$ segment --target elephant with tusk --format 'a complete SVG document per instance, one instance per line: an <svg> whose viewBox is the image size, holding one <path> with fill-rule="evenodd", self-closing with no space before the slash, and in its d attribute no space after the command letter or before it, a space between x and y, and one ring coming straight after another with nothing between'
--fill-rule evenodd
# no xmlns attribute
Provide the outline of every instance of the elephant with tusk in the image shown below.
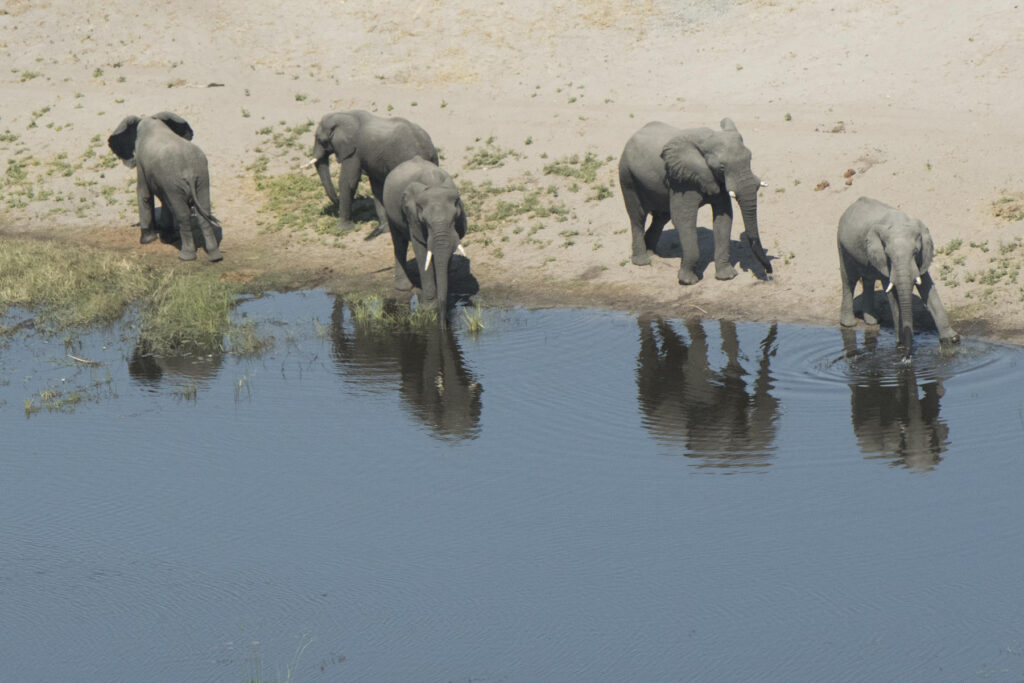
<svg viewBox="0 0 1024 683"><path fill-rule="evenodd" d="M325 114L316 129L312 157L301 168L315 166L328 198L339 207L339 229L343 232L353 229L352 204L360 177L364 173L368 176L380 224L373 234L379 234L388 230L388 218L382 206L383 185L388 174L401 163L418 156L436 165L439 161L437 151L429 135L418 125L400 117L381 117L361 110ZM332 153L341 166L337 190L330 176L330 157Z"/></svg>
<svg viewBox="0 0 1024 683"><path fill-rule="evenodd" d="M449 174L431 162L418 156L399 165L388 175L383 188L383 204L388 217L395 257L395 288L408 291L412 286L405 269L407 250L411 241L418 266L423 299L427 301L436 300L441 327L446 327L449 269L452 254L466 255L460 242L467 230L466 214L457 187Z"/></svg>
<svg viewBox="0 0 1024 683"><path fill-rule="evenodd" d="M720 129L700 128L682 130L660 122L649 122L627 141L619 162L620 186L632 229L632 262L636 265L649 265L664 226L670 218L677 231L683 252L678 277L680 284L695 284L700 278L695 269L699 258L697 215L701 205L710 204L713 214L716 278L722 280L733 279L737 273L730 260L730 239L733 215L732 201L736 202L742 214L745 234L752 252L768 274L772 273L771 263L761 244L757 219L758 192L764 184L751 170L751 155L734 123L727 118L720 122ZM648 214L651 218L650 226L644 231Z"/></svg>
<svg viewBox="0 0 1024 683"><path fill-rule="evenodd" d="M934 245L928 229L920 220L910 218L907 214L874 199L861 197L848 207L839 220L837 237L842 286L840 322L845 328L856 325L853 303L856 284L860 280L863 286L863 316L866 323L874 325L878 322L874 309L875 280L881 280L890 305L900 347L909 353L913 339L912 295L915 284L933 319L942 342L958 343L960 338L950 325L946 312L928 272L934 253Z"/></svg>

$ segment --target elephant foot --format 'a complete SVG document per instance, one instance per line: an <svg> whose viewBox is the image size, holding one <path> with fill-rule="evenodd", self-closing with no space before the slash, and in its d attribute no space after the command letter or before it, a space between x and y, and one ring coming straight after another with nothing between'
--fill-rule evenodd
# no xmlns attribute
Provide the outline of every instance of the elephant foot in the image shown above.
<svg viewBox="0 0 1024 683"><path fill-rule="evenodd" d="M394 285L394 289L401 291L410 291L413 287L412 283L407 279L403 280L396 279Z"/></svg>
<svg viewBox="0 0 1024 683"><path fill-rule="evenodd" d="M634 265L641 266L646 266L651 264L652 260L650 251L646 251L640 254L634 253L631 260Z"/></svg>
<svg viewBox="0 0 1024 683"><path fill-rule="evenodd" d="M154 229L142 229L140 236L140 244L147 244L152 242L156 240L160 237L160 232Z"/></svg>
<svg viewBox="0 0 1024 683"><path fill-rule="evenodd" d="M879 325L877 317L873 314L865 311L863 315L864 322L869 325Z"/></svg>
<svg viewBox="0 0 1024 683"><path fill-rule="evenodd" d="M961 338L959 334L954 333L950 336L944 337L940 337L940 343L945 344L960 344Z"/></svg>
<svg viewBox="0 0 1024 683"><path fill-rule="evenodd" d="M350 221L343 221L339 223L339 232L345 233L354 230L356 226L354 222Z"/></svg>
<svg viewBox="0 0 1024 683"><path fill-rule="evenodd" d="M731 280L737 276L737 272L731 264L727 264L720 266L716 266L716 279L721 280Z"/></svg>
<svg viewBox="0 0 1024 683"><path fill-rule="evenodd" d="M195 251L190 251L181 250L179 253L179 259L182 261L192 261L196 260L197 256Z"/></svg>
<svg viewBox="0 0 1024 683"><path fill-rule="evenodd" d="M223 260L223 256L219 249L215 249L211 251L207 250L207 256L208 260L212 262L219 262Z"/></svg>
<svg viewBox="0 0 1024 683"><path fill-rule="evenodd" d="M840 325L844 327L855 327L857 323L856 319L851 313L850 315L842 314L840 318Z"/></svg>
<svg viewBox="0 0 1024 683"><path fill-rule="evenodd" d="M678 280L681 285L689 285L697 283L699 281L699 277L691 270L682 267L678 272Z"/></svg>
<svg viewBox="0 0 1024 683"><path fill-rule="evenodd" d="M375 238L389 231L388 227L384 225L378 224L367 236L365 239L368 240Z"/></svg>

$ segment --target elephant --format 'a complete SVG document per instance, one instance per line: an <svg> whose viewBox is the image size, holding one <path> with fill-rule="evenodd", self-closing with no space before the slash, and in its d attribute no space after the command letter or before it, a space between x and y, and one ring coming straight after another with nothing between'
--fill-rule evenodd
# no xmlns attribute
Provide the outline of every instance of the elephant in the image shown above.
<svg viewBox="0 0 1024 683"><path fill-rule="evenodd" d="M721 356L725 362L720 369L713 368L709 359L709 332L704 321L695 318L685 323L687 341L672 323L655 316L642 316L637 320L640 331L640 347L636 367L638 398L645 425L658 440L672 444L682 443L684 456L701 459L701 468L767 467L771 462L780 404L774 395L770 364L777 351L778 325L771 325L760 343L760 355L750 360L755 366L748 370L741 360L747 357L741 350L736 324L724 320L718 322Z"/></svg>
<svg viewBox="0 0 1024 683"><path fill-rule="evenodd" d="M845 352L855 370L849 384L851 392L851 418L855 436L867 459L885 459L892 465L919 471L930 471L936 467L949 443L949 426L940 418L940 403L945 391L941 378L931 378L919 385L913 364L898 364L894 370L891 363L885 361L877 368L871 366L877 344L877 330L865 330L863 348L857 348L856 331L849 328L841 328Z"/></svg>
<svg viewBox="0 0 1024 683"><path fill-rule="evenodd" d="M353 230L352 203L362 172L368 176L379 222L371 237L388 231L388 219L382 205L383 185L388 174L401 163L418 155L436 165L438 161L437 151L428 133L418 125L400 117L380 117L361 110L325 114L316 129L312 157L306 165L315 165L327 196L339 209L339 230L343 232ZM332 152L341 166L337 191L330 175L330 156Z"/></svg>
<svg viewBox="0 0 1024 683"><path fill-rule="evenodd" d="M386 378L397 378L399 395L414 417L430 429L434 437L448 441L477 438L482 410L482 386L466 363L457 338L451 330L432 326L427 328L391 334L385 334L353 324L347 312L348 304L339 296L335 300L329 331L332 347L332 359L339 374L346 379L358 382L367 381L377 386ZM385 309L394 310L403 305L392 299L384 302Z"/></svg>
<svg viewBox="0 0 1024 683"><path fill-rule="evenodd" d="M179 258L187 262L197 258L191 218L192 210L196 213L208 258L215 262L222 260L217 233L221 223L211 214L210 183L207 158L201 149L192 142L193 130L186 120L172 112L162 112L149 117L127 116L108 138L109 148L129 167L137 168L137 195L141 233L140 243L145 244L156 240L161 234L154 206L154 196L160 199L163 215L169 209L181 240Z"/></svg>
<svg viewBox="0 0 1024 683"><path fill-rule="evenodd" d="M734 123L726 117L720 122L721 132L709 128L679 129L658 121L646 124L627 141L619 162L620 186L632 229L632 262L636 265L649 265L664 226L670 218L679 235L682 251L681 267L678 272L679 284L694 284L700 279L695 270L699 257L696 220L699 208L709 203L713 211L714 255L717 280L733 279L737 273L730 261L730 237L733 214L731 200L735 198L741 210L746 237L752 252L768 274L772 274L772 265L761 244L757 219L757 194L764 184L751 170L751 155ZM652 220L645 233L644 227L649 213Z"/></svg>
<svg viewBox="0 0 1024 683"><path fill-rule="evenodd" d="M912 293L915 283L926 307L933 319L941 342L958 343L961 339L952 328L928 270L934 254L934 245L928 229L920 220L910 218L907 214L872 198L860 197L845 210L838 223L837 239L842 287L840 323L844 327L855 327L854 292L858 279L863 283L863 316L866 323L873 325L879 323L874 310L875 280L881 280L889 301L894 327L897 331L899 347L909 354L913 339Z"/></svg>
<svg viewBox="0 0 1024 683"><path fill-rule="evenodd" d="M418 156L400 164L388 174L384 184L382 196L392 238L395 259L394 270L396 289L409 290L412 286L405 269L407 250L411 241L418 266L423 300L436 302L441 327L446 327L449 269L452 254L466 255L459 241L465 236L467 228L466 214L457 187L449 174L433 163Z"/></svg>

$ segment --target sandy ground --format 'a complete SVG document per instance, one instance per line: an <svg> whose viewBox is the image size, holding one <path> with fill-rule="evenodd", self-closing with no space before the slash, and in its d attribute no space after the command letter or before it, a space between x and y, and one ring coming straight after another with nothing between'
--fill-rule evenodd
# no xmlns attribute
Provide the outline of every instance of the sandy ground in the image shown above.
<svg viewBox="0 0 1024 683"><path fill-rule="evenodd" d="M442 152L442 165L462 181L545 185L544 165L573 154L613 159L597 171L612 196L593 200L590 185L575 193L560 179L558 199L568 212L562 221L523 216L465 241L484 303L605 306L633 311L837 325L840 294L834 229L842 210L863 194L898 206L928 224L937 246L962 245L937 256L932 271L955 327L963 334L1024 344L1024 243L1024 225L1017 211L1024 187L1019 158L1024 151L1024 4L1013 0L889 2L881 0L798 1L654 0L522 0L482 3L471 0L183 1L167 4L119 0L5 0L0 11L0 53L7 68L0 75L0 169L0 231L103 245L142 258L173 262L177 253L167 245L138 246L132 171L114 163L105 139L125 115L170 110L188 118L210 160L215 211L224 224L226 262L216 266L233 278L275 271L295 286L390 286L390 238L365 241L369 223L339 241L269 232L249 167L266 143L260 129L317 121L326 112L360 108L411 119L425 126ZM615 163L626 139L648 120L662 120L681 127L713 126L732 117L754 155L754 171L768 182L759 206L761 235L776 272L769 281L757 276L737 218L732 236L741 274L731 282L716 281L709 265L701 282L686 288L677 284L678 241L668 228L652 267L630 265L628 224L618 190ZM466 159L487 140L508 153L500 167L470 170ZM271 156L270 174L296 170L299 155ZM702 231L704 263L711 257L710 231ZM711 214L703 208L699 224L707 229Z"/></svg>

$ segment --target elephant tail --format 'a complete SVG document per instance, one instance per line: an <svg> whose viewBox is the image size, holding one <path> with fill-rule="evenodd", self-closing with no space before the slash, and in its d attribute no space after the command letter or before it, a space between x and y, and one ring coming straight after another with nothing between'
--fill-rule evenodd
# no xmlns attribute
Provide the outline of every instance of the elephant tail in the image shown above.
<svg viewBox="0 0 1024 683"><path fill-rule="evenodd" d="M210 213L197 198L199 190L198 184L200 179L194 178L188 188L188 200L190 207L194 208L197 214L214 227L222 228L219 220Z"/></svg>

